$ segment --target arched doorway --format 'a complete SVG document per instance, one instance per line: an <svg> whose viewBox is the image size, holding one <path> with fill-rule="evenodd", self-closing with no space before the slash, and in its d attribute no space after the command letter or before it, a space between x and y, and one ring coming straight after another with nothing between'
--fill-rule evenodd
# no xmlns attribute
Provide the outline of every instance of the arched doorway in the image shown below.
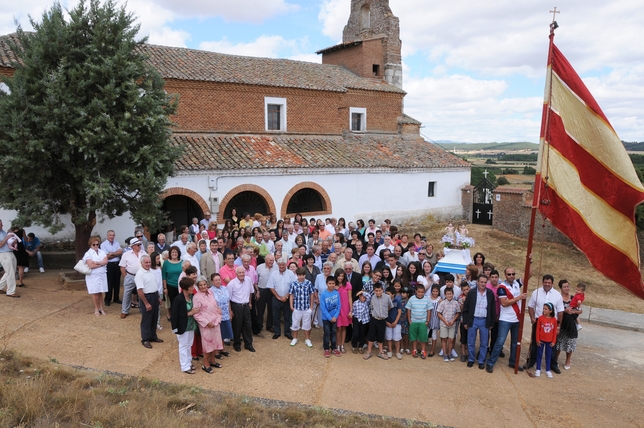
<svg viewBox="0 0 644 428"><path fill-rule="evenodd" d="M204 212L209 210L207 203L200 195L193 191L188 189L178 187L166 189L162 195L163 199L162 210L168 215L168 224L160 230L153 234L150 238L156 243L158 233L166 233L166 242L171 243L177 240L176 231L183 225L190 225L194 217L200 220L204 217Z"/></svg>
<svg viewBox="0 0 644 428"><path fill-rule="evenodd" d="M230 218L231 212L234 207L237 211L240 218L246 212L252 214L259 213L266 215L272 212L275 213L275 205L270 195L261 187L248 184L235 187L228 192L221 202L218 218L219 223L223 223L226 218Z"/></svg>
<svg viewBox="0 0 644 428"><path fill-rule="evenodd" d="M332 214L332 208L330 199L323 187L313 182L302 182L293 187L286 195L282 204L281 217L283 218L287 215L293 215L299 213L306 216L313 215Z"/></svg>

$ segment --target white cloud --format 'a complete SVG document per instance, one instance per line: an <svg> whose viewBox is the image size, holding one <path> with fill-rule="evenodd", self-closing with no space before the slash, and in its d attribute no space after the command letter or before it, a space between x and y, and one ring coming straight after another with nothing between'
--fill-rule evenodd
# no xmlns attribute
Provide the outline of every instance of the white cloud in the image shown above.
<svg viewBox="0 0 644 428"><path fill-rule="evenodd" d="M350 3L345 0L324 0L320 8L318 18L323 24L323 34L338 41L338 44L342 39L342 31L348 20L350 13Z"/></svg>
<svg viewBox="0 0 644 428"><path fill-rule="evenodd" d="M511 141L538 141L539 131L540 108L543 99L539 97L513 98L504 96L509 84L502 80L479 80L463 75L450 75L442 77L405 78L405 89L408 93L405 99L405 110L407 114L423 122L424 128L420 131L431 140L448 140L472 142Z"/></svg>
<svg viewBox="0 0 644 428"><path fill-rule="evenodd" d="M151 30L149 36L148 43L159 45L179 47L186 47L186 42L191 39L190 33L182 30L174 30L165 26L157 30L156 29Z"/></svg>
<svg viewBox="0 0 644 428"><path fill-rule="evenodd" d="M222 53L247 56L264 57L275 58L279 56L279 52L285 48L294 46L294 42L285 40L282 36L269 36L263 35L253 41L248 43L232 43L226 38L219 41L214 41L202 42L199 47L200 49Z"/></svg>
<svg viewBox="0 0 644 428"><path fill-rule="evenodd" d="M218 41L209 41L203 42L199 45L199 49L222 53L246 56L277 58L287 58L296 60L320 63L322 58L318 55L307 53L310 52L308 39L289 40L277 35L263 35L252 41L245 43L244 42L234 43L225 38Z"/></svg>
<svg viewBox="0 0 644 428"><path fill-rule="evenodd" d="M228 21L260 23L269 18L296 10L300 7L282 0L185 0L181 1L171 0L157 0L156 3L166 8L175 14L182 17L221 17Z"/></svg>

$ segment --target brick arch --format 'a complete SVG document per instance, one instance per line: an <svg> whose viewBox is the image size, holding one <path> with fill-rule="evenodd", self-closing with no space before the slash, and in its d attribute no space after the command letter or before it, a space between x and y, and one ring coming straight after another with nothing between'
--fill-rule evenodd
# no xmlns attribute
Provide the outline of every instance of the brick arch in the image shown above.
<svg viewBox="0 0 644 428"><path fill-rule="evenodd" d="M161 195L162 199L166 199L168 197L176 195L185 196L193 200L199 205L203 212L210 211L210 208L207 202L197 193L189 189L184 188L180 187L175 187L171 188L165 189Z"/></svg>
<svg viewBox="0 0 644 428"><path fill-rule="evenodd" d="M283 218L287 215L286 212L288 204L293 195L300 190L306 188L310 188L315 190L321 195L325 205L325 210L321 211L311 212L306 212L300 213L304 216L314 216L328 214L332 214L332 204L330 198L324 188L318 184L314 182L301 182L290 189L287 193L282 203L281 210L281 218Z"/></svg>
<svg viewBox="0 0 644 428"><path fill-rule="evenodd" d="M228 204L232 199L233 197L242 192L247 191L251 191L257 193L263 197L267 203L269 212L275 213L276 211L275 204L271 196L266 190L259 186L252 184L246 184L237 186L232 189L224 196L220 202L220 207L219 211L217 215L217 222L222 225L225 221L224 216L224 212Z"/></svg>

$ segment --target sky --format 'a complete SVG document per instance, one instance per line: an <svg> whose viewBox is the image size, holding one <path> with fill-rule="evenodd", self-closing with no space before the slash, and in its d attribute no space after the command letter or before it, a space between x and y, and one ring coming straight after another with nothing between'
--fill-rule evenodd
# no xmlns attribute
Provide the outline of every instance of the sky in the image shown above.
<svg viewBox="0 0 644 428"><path fill-rule="evenodd" d="M422 135L432 141L479 142L506 142L521 141L538 142L545 80L549 27L554 6L561 11L556 18L560 28L556 32L555 42L585 82L622 140L629 141L644 141L644 10L640 0L560 0L546 2L542 0L496 0L492 2L457 0L438 2L423 0L389 0L392 11L400 20L406 113L423 122ZM128 0L127 9L136 15L141 28L140 35L149 37L149 43L208 50L232 54L322 62L316 51L339 43L350 12L350 0ZM23 0L17 5L7 1L0 4L0 34L14 33L16 20L26 30L31 29L29 15L37 21L52 4L51 0ZM63 7L73 7L77 0L61 0Z"/></svg>

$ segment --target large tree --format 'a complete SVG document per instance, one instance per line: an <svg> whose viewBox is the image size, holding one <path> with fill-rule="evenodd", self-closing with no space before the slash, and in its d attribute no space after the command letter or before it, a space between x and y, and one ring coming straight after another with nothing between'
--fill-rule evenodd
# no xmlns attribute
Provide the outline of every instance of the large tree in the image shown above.
<svg viewBox="0 0 644 428"><path fill-rule="evenodd" d="M135 222L157 227L162 219L160 195L181 151L171 145L170 115L176 111L177 99L164 91L164 82L156 70L148 64L138 48L147 39L135 40L138 29L134 16L110 0L101 5L98 0L83 1L66 15L58 2L44 13L40 23L29 17L35 32L25 32L18 26L16 43L9 43L16 54L15 73L12 78L2 78L8 88L0 92L0 206L18 211L16 223L27 226L32 223L42 224L53 233L63 228L64 215L69 215L76 231L76 254L79 259L87 248L87 242L99 217L115 218L129 211Z"/></svg>

